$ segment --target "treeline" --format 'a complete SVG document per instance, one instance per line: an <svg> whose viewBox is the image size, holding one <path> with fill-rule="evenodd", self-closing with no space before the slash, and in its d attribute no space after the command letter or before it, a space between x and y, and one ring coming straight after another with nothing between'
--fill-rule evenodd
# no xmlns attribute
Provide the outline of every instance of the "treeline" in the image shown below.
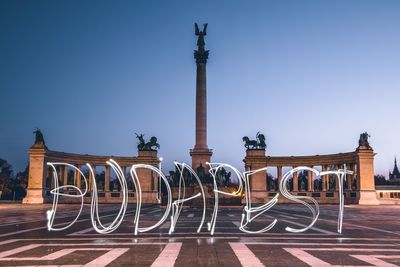
<svg viewBox="0 0 400 267"><path fill-rule="evenodd" d="M385 176L383 175L376 175L374 176L375 180L375 185L385 185L400 186L400 181L396 180L392 181L394 180L386 180Z"/></svg>
<svg viewBox="0 0 400 267"><path fill-rule="evenodd" d="M28 181L28 175L29 165L22 172L18 172L15 176L11 165L4 159L0 159L0 200L21 200L25 197L26 193L26 189Z"/></svg>

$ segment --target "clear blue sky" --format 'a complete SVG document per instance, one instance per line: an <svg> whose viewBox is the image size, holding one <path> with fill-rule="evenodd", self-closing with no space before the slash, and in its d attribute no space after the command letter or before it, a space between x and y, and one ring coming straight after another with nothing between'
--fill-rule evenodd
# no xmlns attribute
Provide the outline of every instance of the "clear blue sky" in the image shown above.
<svg viewBox="0 0 400 267"><path fill-rule="evenodd" d="M0 1L0 82L1 100L0 157L6 159L18 170L24 167L28 158L27 152L34 138L32 133L35 127L42 128L49 149L77 153L123 155L136 155L136 142L134 131L157 136L161 145L160 155L164 157L167 169L171 168L173 160L190 162L189 149L194 146L195 102L195 64L192 53L195 48L194 22L209 22L206 45L210 52L208 67L208 144L214 151L214 160L228 162L241 168L245 151L241 139L244 135L254 136L258 130L266 134L269 155L301 155L346 152L356 149L359 132L368 131L371 135L370 141L376 152L376 172L387 175L396 154L400 157L400 1L359 1L101 1Z"/></svg>

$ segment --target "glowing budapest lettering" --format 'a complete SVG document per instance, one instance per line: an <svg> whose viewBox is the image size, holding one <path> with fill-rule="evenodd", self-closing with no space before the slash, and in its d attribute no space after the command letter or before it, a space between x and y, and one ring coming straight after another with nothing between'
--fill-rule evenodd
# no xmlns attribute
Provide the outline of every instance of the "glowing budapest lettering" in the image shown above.
<svg viewBox="0 0 400 267"><path fill-rule="evenodd" d="M200 233L206 220L206 196L200 179L194 170L186 164L174 162L180 174L178 186L178 199L173 200L171 189L167 179L159 169L151 165L143 164L133 164L130 171L130 177L126 177L118 163L111 159L107 163L115 173L121 186L122 200L120 209L114 220L106 226L101 222L99 214L98 192L93 169L89 163L87 165L93 186L91 197L90 215L92 226L97 233L106 234L111 233L117 229L123 221L128 205L128 179L132 179L133 184L136 194L136 208L133 222L134 226L134 235L154 229L163 224L169 217L170 221L169 235L173 233L185 202L198 198L202 200L203 206L202 215L196 233ZM244 206L239 228L242 232L255 234L269 231L275 226L278 220L274 218L271 223L260 229L251 230L249 224L255 219L269 210L278 203L279 192L265 204L253 208L251 200L250 177L259 172L266 172L268 167L255 170L246 171L242 173L231 165L224 163L206 163L211 167L209 171L213 179L214 204L212 216L206 227L212 236L214 233L217 219L219 204L219 195L238 196L244 196ZM88 191L88 180L80 169L69 163L47 162L53 171L54 187L50 192L54 196L51 210L47 210L47 227L49 231L62 231L72 226L78 219L83 209L84 197ZM279 184L279 190L282 196L296 203L301 204L308 208L312 215L311 223L306 227L299 229L286 226L286 232L299 233L309 230L317 221L320 213L318 203L313 197L292 195L288 190L288 183L293 174L305 170L314 173L314 177L326 175L333 175L337 178L339 193L339 209L337 227L338 234L342 232L344 206L343 191L343 185L347 174L354 174L344 166L344 169L324 171L320 172L315 169L307 167L297 167L284 174ZM167 193L167 201L164 213L158 222L151 226L139 228L142 203L142 192L137 169L146 169L155 172L165 185ZM77 215L72 222L61 228L54 228L53 226L59 200L59 196L78 198L81 204ZM70 167L77 171L84 181L84 191L73 185L59 186L56 166L60 165ZM233 192L226 192L218 189L217 180L217 174L223 167L232 170L238 178L238 189ZM201 191L191 196L186 196L186 187L183 175L185 169L194 177ZM78 194L72 195L64 193L63 190L76 190Z"/></svg>

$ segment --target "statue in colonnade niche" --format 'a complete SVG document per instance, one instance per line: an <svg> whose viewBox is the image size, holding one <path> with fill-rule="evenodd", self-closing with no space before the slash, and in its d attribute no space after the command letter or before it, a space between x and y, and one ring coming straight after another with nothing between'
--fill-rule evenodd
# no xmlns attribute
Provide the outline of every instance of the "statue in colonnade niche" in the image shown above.
<svg viewBox="0 0 400 267"><path fill-rule="evenodd" d="M300 185L300 191L305 191L305 184L304 179L302 179Z"/></svg>
<svg viewBox="0 0 400 267"><path fill-rule="evenodd" d="M329 191L334 191L336 186L336 183L335 178L330 175L329 178Z"/></svg>
<svg viewBox="0 0 400 267"><path fill-rule="evenodd" d="M318 179L314 180L314 191L321 191L322 180L321 179Z"/></svg>
<svg viewBox="0 0 400 267"><path fill-rule="evenodd" d="M354 178L352 181L352 189L353 191L357 190L357 179Z"/></svg>

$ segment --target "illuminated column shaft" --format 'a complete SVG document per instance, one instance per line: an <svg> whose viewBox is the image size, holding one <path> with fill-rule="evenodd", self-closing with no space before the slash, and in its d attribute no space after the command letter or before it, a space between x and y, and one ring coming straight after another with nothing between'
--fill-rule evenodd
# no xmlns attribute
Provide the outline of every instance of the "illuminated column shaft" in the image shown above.
<svg viewBox="0 0 400 267"><path fill-rule="evenodd" d="M207 142L207 102L206 98L207 93L206 86L206 63L197 63L197 68L196 91L196 140L195 149L208 149Z"/></svg>

